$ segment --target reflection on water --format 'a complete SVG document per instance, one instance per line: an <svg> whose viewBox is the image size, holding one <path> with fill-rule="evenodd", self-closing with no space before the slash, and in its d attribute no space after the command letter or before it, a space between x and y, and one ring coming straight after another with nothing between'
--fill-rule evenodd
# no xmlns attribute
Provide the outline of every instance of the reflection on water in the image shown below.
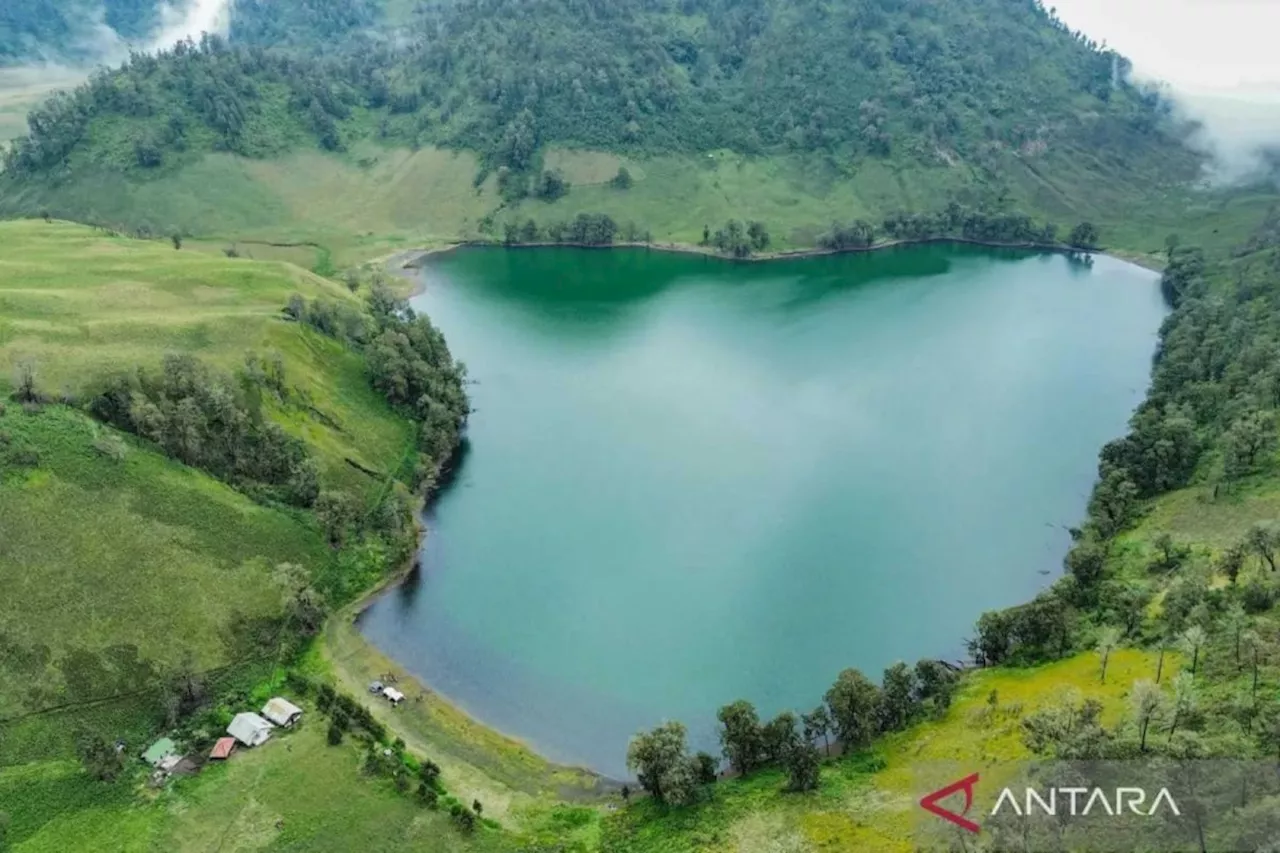
<svg viewBox="0 0 1280 853"><path fill-rule="evenodd" d="M552 757L623 776L626 741L633 732L670 717L685 721L697 746L714 748L714 711L722 703L748 697L765 713L812 707L841 668L855 665L874 677L896 659L956 655L980 612L1025 600L1056 574L1095 474L1098 447L1119 433L1144 390L1162 307L1154 274L1104 257L1089 266L1056 254L932 246L752 265L644 251L470 250L439 257L425 269L426 291L415 304L430 314L475 379L468 449L432 511L419 575L375 603L360 624L368 638L481 720L530 741Z"/></svg>

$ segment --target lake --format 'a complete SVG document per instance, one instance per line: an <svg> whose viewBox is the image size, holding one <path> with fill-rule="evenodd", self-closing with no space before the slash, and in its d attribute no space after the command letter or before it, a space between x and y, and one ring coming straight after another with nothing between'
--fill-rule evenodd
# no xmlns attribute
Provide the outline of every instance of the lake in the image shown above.
<svg viewBox="0 0 1280 853"><path fill-rule="evenodd" d="M925 657L957 658L981 612L1026 601L1060 573L1070 526L1082 520L1101 445L1120 434L1144 394L1164 308L1155 273L1103 256L1090 265L1055 254L932 245L877 252L750 264L641 250L466 249L429 259L415 307L431 316L474 381L468 446L456 478L431 509L422 573L377 601L360 620L365 636L472 715L557 759L623 777L627 739L637 730L673 718L688 724L694 745L715 749L714 711L738 697L754 700L763 715L812 708L841 669L856 666L877 680L886 664Z"/></svg>

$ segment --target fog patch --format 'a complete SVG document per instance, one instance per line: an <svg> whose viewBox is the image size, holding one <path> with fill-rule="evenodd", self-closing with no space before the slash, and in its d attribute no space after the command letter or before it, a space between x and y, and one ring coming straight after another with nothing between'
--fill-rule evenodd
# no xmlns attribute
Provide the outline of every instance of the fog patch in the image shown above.
<svg viewBox="0 0 1280 853"><path fill-rule="evenodd" d="M1277 177L1276 168L1280 151L1280 85L1273 89L1247 88L1217 92L1185 92L1177 96L1176 103L1181 111L1199 124L1192 138L1195 146L1210 155L1208 177L1215 183L1239 183Z"/></svg>
<svg viewBox="0 0 1280 853"><path fill-rule="evenodd" d="M1187 145L1206 156L1205 178L1217 186L1278 179L1280 173L1280 84L1244 84L1232 87L1176 87L1135 73L1131 77L1131 82L1143 89L1157 91L1169 107L1174 118L1188 129Z"/></svg>
<svg viewBox="0 0 1280 853"><path fill-rule="evenodd" d="M184 39L198 40L203 33L225 34L229 26L230 12L230 0L190 0L186 4L176 5L167 3L161 6L161 25L148 47L151 51L165 49Z"/></svg>

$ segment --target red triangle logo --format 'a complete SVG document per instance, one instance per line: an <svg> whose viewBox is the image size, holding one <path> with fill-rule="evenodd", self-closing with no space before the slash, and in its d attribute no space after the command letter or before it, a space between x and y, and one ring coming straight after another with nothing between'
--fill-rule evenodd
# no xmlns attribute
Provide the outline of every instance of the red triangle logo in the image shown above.
<svg viewBox="0 0 1280 853"><path fill-rule="evenodd" d="M974 788L979 780L979 773L973 774L927 795L919 803L925 810L974 834L981 832L979 825L965 817L973 804ZM958 813L939 805L941 801L961 791L965 793L964 809Z"/></svg>

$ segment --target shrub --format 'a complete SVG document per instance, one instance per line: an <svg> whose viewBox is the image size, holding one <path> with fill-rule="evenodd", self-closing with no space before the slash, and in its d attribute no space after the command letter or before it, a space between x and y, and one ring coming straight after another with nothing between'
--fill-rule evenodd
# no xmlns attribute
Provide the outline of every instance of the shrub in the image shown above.
<svg viewBox="0 0 1280 853"><path fill-rule="evenodd" d="M610 186L616 189L622 190L626 190L631 188L633 184L633 178L625 166L620 166L615 176L609 182Z"/></svg>
<svg viewBox="0 0 1280 853"><path fill-rule="evenodd" d="M127 453L127 447L122 439L114 433L104 433L93 440L92 447L97 453L113 461L119 462L123 460Z"/></svg>
<svg viewBox="0 0 1280 853"><path fill-rule="evenodd" d="M1270 610L1277 600L1277 593L1275 587L1256 577L1243 587L1242 594L1242 603L1245 610L1251 614L1258 614Z"/></svg>

